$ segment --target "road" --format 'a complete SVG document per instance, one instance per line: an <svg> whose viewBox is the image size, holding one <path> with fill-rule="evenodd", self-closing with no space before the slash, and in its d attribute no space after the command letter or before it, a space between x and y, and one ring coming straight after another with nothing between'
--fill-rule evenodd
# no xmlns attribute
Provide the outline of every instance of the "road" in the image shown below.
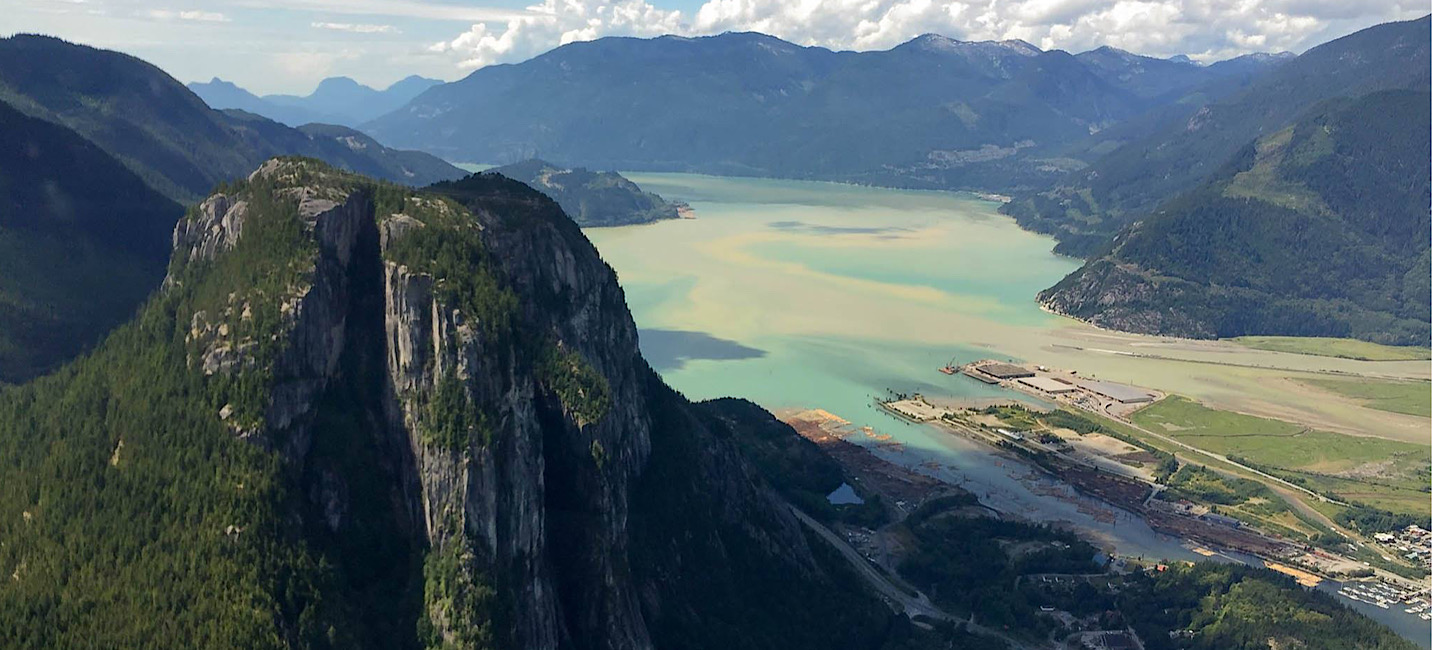
<svg viewBox="0 0 1438 650"><path fill-rule="evenodd" d="M1268 480L1269 486L1280 498L1311 520L1315 521L1359 546L1367 546L1366 540L1360 535L1355 534L1309 504L1298 492L1325 503L1347 505L1312 490L1241 463L1233 461L1222 455L1197 448L1170 437L1139 426L1123 418L1103 411L1104 417L1137 430L1145 434L1181 448L1188 452L1216 460L1227 466L1238 468L1237 472L1227 467L1209 467L1215 471L1231 476L1246 478L1243 474L1255 475ZM1425 584L1378 567L1371 567L1376 575L1387 580L1401 584L1426 588Z"/></svg>
<svg viewBox="0 0 1438 650"><path fill-rule="evenodd" d="M1241 463L1231 460L1224 455L1198 448L1174 438L1137 425L1125 417L1109 412L1108 408L1114 404L1106 402L1101 409L1085 408L1077 404L1060 401L1055 401L1053 397L1034 390L1030 390L1013 381L1004 381L999 384L1005 388L1062 406L1064 405L1097 415L1131 428L1137 429L1145 434L1194 454L1205 457L1226 465L1239 468L1244 471L1281 485L1291 490L1303 493L1321 502L1338 504L1339 502L1317 492L1279 477ZM1319 514L1321 520L1327 521L1327 518Z"/></svg>
<svg viewBox="0 0 1438 650"><path fill-rule="evenodd" d="M835 532L789 503L789 508L797 518L837 550L873 588L893 603L897 603L908 617L924 616L963 625L969 632L997 637L1014 647L1024 649L1033 647L1001 632L952 615L935 606L925 594L909 585L897 576L889 574L868 560Z"/></svg>

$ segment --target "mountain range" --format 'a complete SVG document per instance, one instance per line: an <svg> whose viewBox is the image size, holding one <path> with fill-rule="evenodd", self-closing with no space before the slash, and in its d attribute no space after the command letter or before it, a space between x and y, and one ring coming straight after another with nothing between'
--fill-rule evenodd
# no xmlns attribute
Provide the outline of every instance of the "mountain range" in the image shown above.
<svg viewBox="0 0 1438 650"><path fill-rule="evenodd" d="M985 515L958 516L979 502L961 489L909 512L901 574L948 582L936 602L972 601L962 622L910 617L876 592L803 511L868 515L869 504L836 507L824 497L848 480L834 460L758 407L734 399L694 404L669 387L642 357L622 287L576 223L615 201L631 216L663 202L618 176L532 160L506 169L564 198L560 202L502 173L465 174L427 154L395 151L344 125L287 126L242 110L216 111L160 70L127 56L40 37L0 39L0 371L0 424L0 643L16 647L475 648L821 648L891 650L1009 647L979 625L1008 625L1012 597L1045 644L1053 628L1014 587L1055 560L1092 571L1094 550L1072 534ZM1203 337L1291 329L1415 343L1430 323L1428 20L1369 29L1291 59L1257 56L1209 67L1103 49L1074 56L1014 41L970 44L928 35L885 53L833 53L747 33L700 39L600 39L432 88L369 126L386 142L403 122L427 146L482 153L557 148L568 166L613 146L612 165L794 175L944 187L1044 185L1008 207L1031 229L1048 222L1066 245L1083 241L1093 260L1041 297L1049 307L1109 326ZM1129 576L1134 591L1073 590L1100 621L1131 614L1148 648L1257 646L1406 648L1404 641L1324 594L1269 571L1207 564ZM1132 193L1071 190L1086 206L1039 218L1018 213L1145 152L1157 177L1134 176ZM922 129L938 144L981 153L935 157ZM1087 173L1042 184L1092 160ZM549 118L568 138L544 135Z"/></svg>
<svg viewBox="0 0 1438 650"><path fill-rule="evenodd" d="M1146 57L1107 47L1077 54L1043 50L1022 41L964 42L929 34L882 52L839 52L799 46L761 34L729 33L708 38L610 38L564 46L520 64L489 66L455 82L432 87L402 108L361 127L387 141L467 160L503 161L539 155L603 167L841 180L905 187L983 190L1017 195L1002 208L1024 227L1056 236L1058 252L1097 260L1040 298L1051 308L1114 328L1203 338L1244 334L1329 334L1403 343L1427 340L1428 307L1410 296L1422 286L1396 279L1422 263L1417 250L1389 250L1366 229L1335 230L1367 251L1380 251L1386 280L1363 280L1333 271L1318 274L1300 290L1282 279L1313 270L1297 261L1313 258L1330 270L1353 268L1339 248L1308 238L1239 241L1222 235L1233 206L1213 204L1186 220L1154 214L1172 201L1191 206L1204 187L1231 186L1234 160L1268 135L1288 129L1322 103L1392 89L1428 90L1431 18L1374 26L1295 55L1254 54L1201 67L1189 61ZM1192 243L1202 241L1209 260L1241 260L1249 279L1210 286L1198 263L1186 274L1172 275L1181 264L1198 259ZM1388 231L1417 232L1422 215L1404 210L1343 215L1339 220L1380 219ZM1142 241L1173 241L1167 264L1145 267L1130 259ZM1298 206L1304 228L1318 229L1343 208L1320 201ZM1348 187L1345 192L1376 193L1393 180L1364 175L1374 187ZM1165 291L1138 291L1161 277L1182 277L1199 285L1159 282ZM1271 199L1271 187L1244 201ZM1336 178L1308 178L1309 184L1332 184ZM1324 197L1331 187L1308 187Z"/></svg>
<svg viewBox="0 0 1438 650"><path fill-rule="evenodd" d="M1189 87L1235 74L1248 76L1282 61L1274 57L1253 57L1245 64L1202 67L1105 48L1077 55L1041 49L1022 41L963 42L936 35L925 35L883 52L839 52L796 45L761 33L730 33L709 37L608 38L566 45L522 63L484 67L461 80L429 88L404 107L360 127L390 145L420 149L454 160L505 163L538 157L594 168L674 171L855 181L922 187L1005 189L1041 186L1084 163L1063 154L1065 146L1159 105L1177 101Z"/></svg>
<svg viewBox="0 0 1438 650"><path fill-rule="evenodd" d="M1274 333L1359 338L1388 344L1425 345L1431 340L1431 92L1404 88L1324 101L1287 126L1248 144L1204 183L1169 200L1118 235L1106 252L1040 295L1040 301L1053 310L1126 331L1208 338Z"/></svg>
<svg viewBox="0 0 1438 650"><path fill-rule="evenodd" d="M464 172L428 154L394 150L355 130L337 126L315 126L297 130L249 113L213 110L182 84L151 64L121 53L91 48L49 37L22 34L0 39L0 99L26 114L66 126L114 156L160 192L178 201L189 202L205 195L219 183L241 177L270 157L287 154L312 156L375 177L412 185L422 185L463 176Z"/></svg>
<svg viewBox="0 0 1438 650"><path fill-rule="evenodd" d="M1429 170L1431 17L1376 26L1316 47L1227 98L1171 112L1168 119L1046 190L1020 196L1002 209L1028 228L1056 235L1060 251L1094 258L1039 299L1056 311L1127 331L1206 338L1266 334L1351 337L1405 345L1426 345L1431 335Z"/></svg>
<svg viewBox="0 0 1438 650"><path fill-rule="evenodd" d="M1057 236L1061 252L1085 256L1099 250L1119 229L1149 213L1163 201L1199 184L1257 137L1280 130L1315 105L1325 100L1393 88L1423 89L1431 86L1430 42L1431 18L1375 26L1315 47L1236 92L1191 103L1182 102L1150 122L1139 122L1126 139L1089 165L1058 181L1053 187L1017 196L1004 210L1025 227Z"/></svg>
<svg viewBox="0 0 1438 650"><path fill-rule="evenodd" d="M208 82L192 82L186 86L214 109L237 109L256 114L295 127L316 123L356 126L399 108L425 90L442 82L438 80L411 75L381 90L361 84L347 77L333 77L322 80L313 92L305 96L277 94L257 96L230 82L215 78Z"/></svg>

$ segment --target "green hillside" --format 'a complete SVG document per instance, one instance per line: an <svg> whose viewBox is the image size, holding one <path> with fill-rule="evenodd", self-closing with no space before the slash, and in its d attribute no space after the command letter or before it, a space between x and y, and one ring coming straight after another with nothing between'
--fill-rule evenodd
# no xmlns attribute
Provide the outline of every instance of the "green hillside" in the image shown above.
<svg viewBox="0 0 1438 650"><path fill-rule="evenodd" d="M1057 236L1060 252L1085 257L1102 252L1114 234L1180 193L1193 189L1218 172L1253 140L1279 131L1319 103L1336 97L1352 97L1387 89L1428 89L1431 85L1431 16L1416 20L1375 26L1318 46L1252 81L1245 90L1216 98L1199 96L1180 111L1164 110L1156 113L1167 121L1144 125L1147 134L1125 133L1125 143L1047 189L1021 195L1002 209L1027 228ZM1132 131L1120 124L1118 132Z"/></svg>
<svg viewBox="0 0 1438 650"><path fill-rule="evenodd" d="M581 227L632 225L679 217L678 206L651 192L646 192L630 180L615 172L597 172L582 168L570 169L558 167L537 158L488 170L517 180L550 197Z"/></svg>
<svg viewBox="0 0 1438 650"><path fill-rule="evenodd" d="M171 199L187 203L207 194L217 183L242 177L272 155L305 155L323 159L334 165L407 185L423 185L464 175L462 171L428 154L389 150L351 128L329 127L324 131L294 129L252 114L215 111L182 84L151 64L121 53L83 46L44 36L21 34L0 39L0 99L29 115L67 126L96 144Z"/></svg>
<svg viewBox="0 0 1438 650"><path fill-rule="evenodd" d="M0 383L22 381L52 369L98 342L108 331L131 317L139 304L161 282L169 255L170 230L184 209L153 190L128 169L82 137L60 126L27 116L0 101Z"/></svg>
<svg viewBox="0 0 1438 650"><path fill-rule="evenodd" d="M1386 344L1425 345L1431 333L1430 93L1396 89L1322 103L1302 118L1250 144L1203 186L1173 199L1120 236L1108 251L1041 294L1039 300L1059 311L1117 329L1203 338L1266 335L1350 337Z"/></svg>

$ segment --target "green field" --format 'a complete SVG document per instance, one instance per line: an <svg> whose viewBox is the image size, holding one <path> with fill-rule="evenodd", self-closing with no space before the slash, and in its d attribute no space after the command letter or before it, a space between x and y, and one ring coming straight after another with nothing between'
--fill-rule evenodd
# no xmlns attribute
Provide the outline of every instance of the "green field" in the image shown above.
<svg viewBox="0 0 1438 650"><path fill-rule="evenodd" d="M1274 468L1288 476L1301 476L1310 488L1384 508L1409 512L1428 512L1428 495L1424 490L1431 472L1431 450L1425 446L1374 438L1358 437L1310 429L1295 424L1212 409L1182 397L1170 397L1134 413L1132 420L1138 426L1200 448L1240 460L1246 464Z"/></svg>
<svg viewBox="0 0 1438 650"><path fill-rule="evenodd" d="M1361 379L1304 379L1303 382L1335 393L1359 400L1369 408L1425 417L1431 417L1432 387L1429 382L1407 382Z"/></svg>
<svg viewBox="0 0 1438 650"><path fill-rule="evenodd" d="M1326 474L1336 474L1355 470L1370 464L1391 462L1408 467L1429 464L1429 449L1425 446L1377 438L1351 436L1308 428L1297 424L1212 409L1186 398L1172 396L1132 414L1132 421L1140 427L1169 436L1196 447L1228 456L1238 456L1261 465Z"/></svg>
<svg viewBox="0 0 1438 650"><path fill-rule="evenodd" d="M1391 346L1353 339L1316 337L1250 336L1227 339L1227 340L1255 349L1291 353L1372 361L1431 360L1431 350L1425 347Z"/></svg>
<svg viewBox="0 0 1438 650"><path fill-rule="evenodd" d="M1423 489L1423 485L1416 482L1390 484L1386 482L1353 480L1334 477L1288 472L1277 472L1283 478L1320 492L1337 496L1345 501L1360 503L1397 513L1431 516L1431 494ZM1315 507L1334 517L1342 507L1313 503Z"/></svg>
<svg viewBox="0 0 1438 650"><path fill-rule="evenodd" d="M1170 501L1184 499L1213 506L1221 512L1235 517L1273 533L1298 539L1305 539L1321 530L1304 521L1265 484L1256 480L1229 476L1195 464L1186 464L1170 477L1163 498Z"/></svg>

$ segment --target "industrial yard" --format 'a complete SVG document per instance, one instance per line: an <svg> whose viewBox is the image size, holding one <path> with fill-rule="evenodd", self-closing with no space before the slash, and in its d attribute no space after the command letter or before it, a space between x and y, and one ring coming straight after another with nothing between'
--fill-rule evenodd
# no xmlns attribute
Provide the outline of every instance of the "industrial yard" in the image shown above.
<svg viewBox="0 0 1438 650"><path fill-rule="evenodd" d="M1073 370L1060 370L1040 365L1023 365L991 360L981 360L962 366L960 371L965 375L991 385L996 385L1075 407L1117 417L1123 417L1166 396L1162 392L1084 376Z"/></svg>
<svg viewBox="0 0 1438 650"><path fill-rule="evenodd" d="M1281 537L1203 504L1162 496L1167 487L1154 476L1164 461L1162 454L1095 431L1080 432L1062 425L1069 422L1085 422L1061 411L1035 411L1016 405L957 407L933 403L921 395L900 395L878 404L887 412L904 420L940 426L954 433L986 442L1030 461L1068 486L1143 518L1155 530L1194 542L1209 555L1208 547L1264 558L1268 566L1292 577L1307 587L1326 579L1351 580L1375 574L1366 563L1312 546L1306 540ZM1068 404L1086 403L1110 412L1126 398L1147 403L1160 397L1157 393L1090 380L1066 380L1049 371L1013 365L980 362L963 368L963 374L981 373L994 382L1065 397ZM1384 602L1410 602L1413 615L1430 615L1425 604L1419 603L1416 583L1374 580L1350 583L1344 595L1371 603L1380 602L1362 595L1374 590L1394 592ZM1402 553L1425 557L1430 548L1426 530L1416 529L1378 535L1376 541Z"/></svg>

